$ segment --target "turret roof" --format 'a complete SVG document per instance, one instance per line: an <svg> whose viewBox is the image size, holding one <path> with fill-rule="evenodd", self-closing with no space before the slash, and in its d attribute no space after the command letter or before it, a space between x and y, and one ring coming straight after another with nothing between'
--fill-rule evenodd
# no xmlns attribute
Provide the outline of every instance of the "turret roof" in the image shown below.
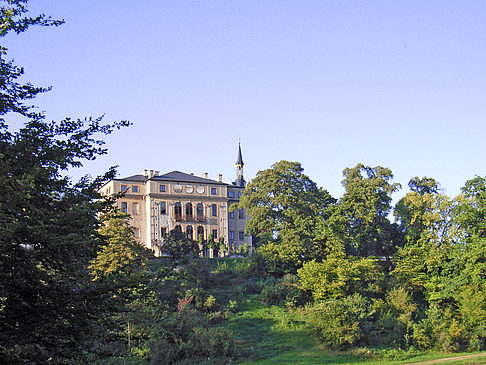
<svg viewBox="0 0 486 365"><path fill-rule="evenodd" d="M242 160L241 144L239 143L237 158L236 165L244 165L243 158Z"/></svg>

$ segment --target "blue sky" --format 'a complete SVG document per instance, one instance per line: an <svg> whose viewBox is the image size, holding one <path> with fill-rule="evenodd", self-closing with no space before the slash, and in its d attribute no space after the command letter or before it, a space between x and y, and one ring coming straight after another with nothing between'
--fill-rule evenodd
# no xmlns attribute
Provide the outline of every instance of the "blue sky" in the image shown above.
<svg viewBox="0 0 486 365"><path fill-rule="evenodd" d="M30 3L30 9L64 19L66 24L58 28L33 28L20 36L10 35L3 40L17 64L26 67L25 81L54 87L52 91L37 98L36 104L52 119L104 115L107 121L127 119L134 123L132 127L119 131L106 140L109 154L72 173L74 179L85 174L99 175L111 165L118 165L121 177L139 173L145 168L167 172L175 170L200 174L207 171L212 179L222 172L225 182L234 178L238 135L241 139L247 179L281 159L301 162L307 175L337 198L342 195L342 170L360 163L389 167L403 187L396 197L408 192L407 183L412 176L429 176L438 179L449 195L455 196L466 180L476 175L485 176L486 134L486 1L337 1L249 1L161 1L87 0L83 1L37 0Z"/></svg>

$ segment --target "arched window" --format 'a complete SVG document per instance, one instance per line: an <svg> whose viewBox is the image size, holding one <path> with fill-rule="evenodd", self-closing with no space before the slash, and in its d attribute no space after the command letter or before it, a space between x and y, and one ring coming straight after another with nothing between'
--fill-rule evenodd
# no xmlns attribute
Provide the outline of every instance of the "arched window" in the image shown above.
<svg viewBox="0 0 486 365"><path fill-rule="evenodd" d="M185 212L186 220L188 221L192 221L193 219L193 208L191 203L187 203L185 206Z"/></svg>
<svg viewBox="0 0 486 365"><path fill-rule="evenodd" d="M197 220L201 222L202 221L204 221L204 212L203 205L202 203L198 203L196 209Z"/></svg>
<svg viewBox="0 0 486 365"><path fill-rule="evenodd" d="M204 240L204 227L202 226L198 226L197 229L197 238L198 240L201 235Z"/></svg>
<svg viewBox="0 0 486 365"><path fill-rule="evenodd" d="M181 225L177 225L174 227L174 231L176 231L182 233L182 230Z"/></svg>
<svg viewBox="0 0 486 365"><path fill-rule="evenodd" d="M160 202L160 213L161 215L165 215L167 214L166 203L167 202Z"/></svg>
<svg viewBox="0 0 486 365"><path fill-rule="evenodd" d="M175 220L177 221L181 221L182 219L182 206L180 202L178 202L174 204L174 212Z"/></svg>
<svg viewBox="0 0 486 365"><path fill-rule="evenodd" d="M187 238L192 239L193 239L193 227L190 225L189 224L186 228L186 234Z"/></svg>

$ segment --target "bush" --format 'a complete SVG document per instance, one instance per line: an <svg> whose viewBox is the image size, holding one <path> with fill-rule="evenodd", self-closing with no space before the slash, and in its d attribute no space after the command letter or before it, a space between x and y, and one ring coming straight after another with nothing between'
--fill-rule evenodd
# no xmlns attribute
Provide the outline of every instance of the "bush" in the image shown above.
<svg viewBox="0 0 486 365"><path fill-rule="evenodd" d="M417 309L411 298L411 296L404 288L401 287L390 290L386 295L384 301L380 299L375 300L373 304L373 310L375 313L376 321L370 326L371 332L368 338L368 344L379 345L384 345L396 347L407 347L411 344L410 339L414 330L414 324L411 318Z"/></svg>
<svg viewBox="0 0 486 365"><path fill-rule="evenodd" d="M188 307L186 307L164 323L158 326L157 339L152 341L151 348L151 364L171 364L181 360L201 357L208 358L227 358L233 356L236 352L236 348L233 334L228 330L221 328L213 328L209 326L209 320L202 314Z"/></svg>
<svg viewBox="0 0 486 365"><path fill-rule="evenodd" d="M288 273L296 273L297 269L301 266L300 259L297 250L291 245L278 244L271 242L269 242L257 248L255 252L251 257L253 267L255 272L259 275L270 275L276 277L281 277Z"/></svg>
<svg viewBox="0 0 486 365"><path fill-rule="evenodd" d="M310 308L308 318L308 323L310 327L315 329L321 340L327 345L333 348L343 349L358 344L364 337L367 325L366 321L369 312L367 300L359 294L355 294L351 296L319 303Z"/></svg>
<svg viewBox="0 0 486 365"><path fill-rule="evenodd" d="M291 274L287 274L282 279L268 280L260 295L261 302L268 305L291 306L299 306L304 305L308 298L305 292L301 289L300 282L297 276Z"/></svg>
<svg viewBox="0 0 486 365"><path fill-rule="evenodd" d="M372 258L358 258L342 255L330 255L323 262L312 261L305 263L302 268L298 270L298 275L301 281L304 290L310 290L315 300L326 300L332 298L337 298L352 294L356 292L368 296L379 290L377 283L381 282L384 276L383 272L377 261Z"/></svg>
<svg viewBox="0 0 486 365"><path fill-rule="evenodd" d="M182 278L187 286L194 288L195 287L202 289L207 289L209 286L210 277L211 269L208 260L200 258L196 258L191 260L182 268L181 273Z"/></svg>
<svg viewBox="0 0 486 365"><path fill-rule="evenodd" d="M428 341L429 348L434 348L437 350L447 352L454 352L466 347L468 340L465 327L458 321L458 317L454 310L450 308L441 308L438 304L433 304L426 312L426 317L417 324L414 328L412 339L415 346L424 348Z"/></svg>
<svg viewBox="0 0 486 365"><path fill-rule="evenodd" d="M245 289L246 293L251 294L260 294L265 286L264 281L265 280L261 279L249 278L245 283Z"/></svg>

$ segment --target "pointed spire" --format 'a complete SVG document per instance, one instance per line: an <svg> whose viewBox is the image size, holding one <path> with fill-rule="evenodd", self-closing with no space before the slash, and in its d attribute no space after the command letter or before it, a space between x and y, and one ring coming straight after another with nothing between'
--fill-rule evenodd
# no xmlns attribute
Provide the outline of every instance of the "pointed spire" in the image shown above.
<svg viewBox="0 0 486 365"><path fill-rule="evenodd" d="M237 166L239 165L243 166L244 165L242 157L241 146L240 140L239 139L239 144L237 158L236 164Z"/></svg>
<svg viewBox="0 0 486 365"><path fill-rule="evenodd" d="M240 187L245 187L246 183L243 176L243 166L244 164L242 156L240 138L238 138L238 151L236 165L236 180L233 184Z"/></svg>

